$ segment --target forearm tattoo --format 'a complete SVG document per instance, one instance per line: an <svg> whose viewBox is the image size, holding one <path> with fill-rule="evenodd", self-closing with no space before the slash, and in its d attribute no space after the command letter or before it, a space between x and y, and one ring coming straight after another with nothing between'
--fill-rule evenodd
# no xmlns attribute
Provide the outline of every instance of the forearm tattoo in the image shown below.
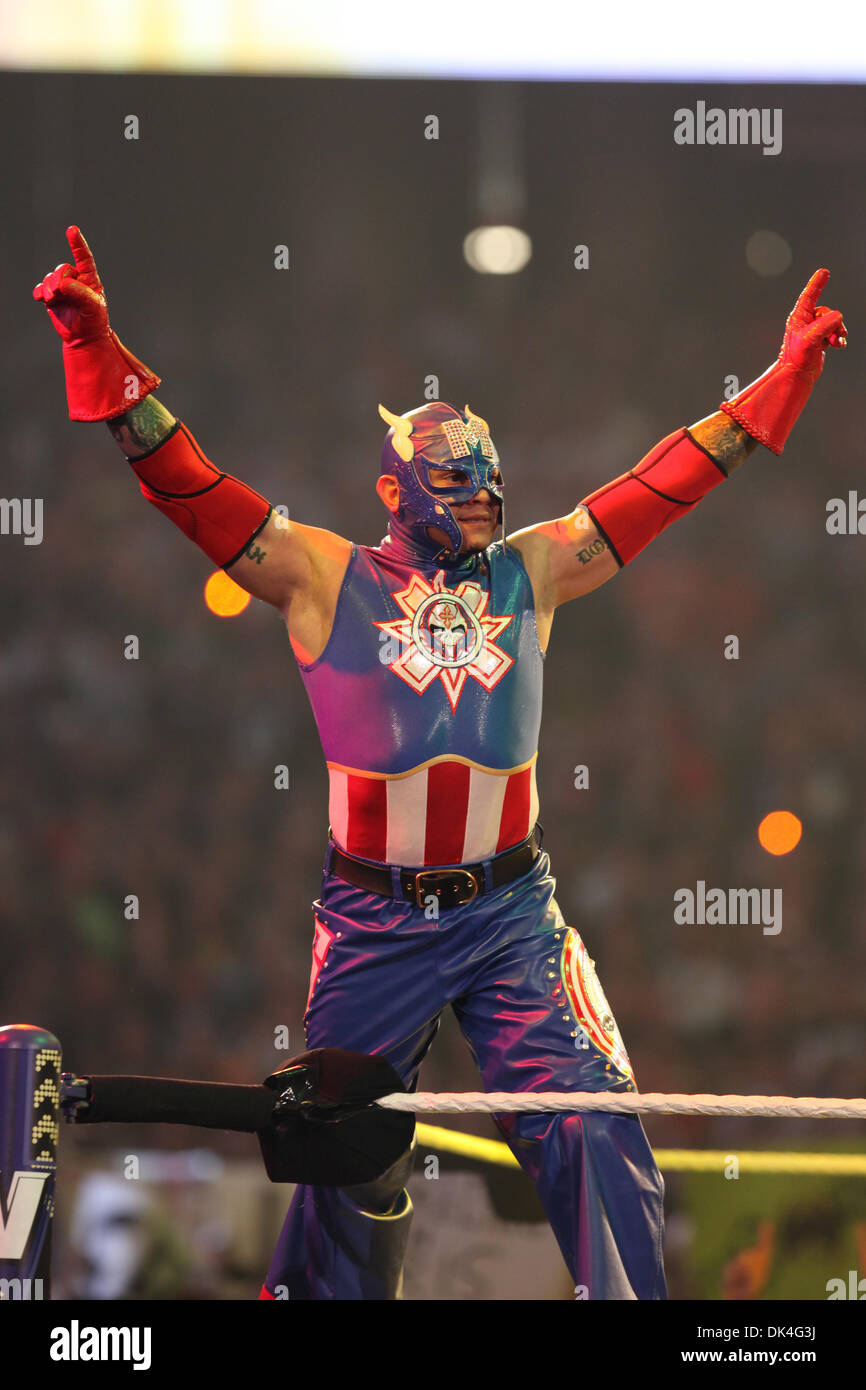
<svg viewBox="0 0 866 1390"><path fill-rule="evenodd" d="M128 458L136 458L156 448L167 436L176 422L175 417L150 394L142 401L124 414L106 422L113 437Z"/></svg>
<svg viewBox="0 0 866 1390"><path fill-rule="evenodd" d="M758 442L724 412L720 411L690 427L689 433L713 458L728 476L757 446Z"/></svg>

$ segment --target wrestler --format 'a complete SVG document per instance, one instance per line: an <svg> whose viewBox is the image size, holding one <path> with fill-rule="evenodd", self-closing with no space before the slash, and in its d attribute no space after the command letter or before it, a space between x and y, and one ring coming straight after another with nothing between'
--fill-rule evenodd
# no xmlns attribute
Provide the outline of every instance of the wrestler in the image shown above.
<svg viewBox="0 0 866 1390"><path fill-rule="evenodd" d="M502 468L485 419L437 400L400 416L379 407L388 427L377 490L389 516L387 536L374 548L277 515L262 495L210 462L187 428L152 396L160 379L124 347L110 328L102 285L83 235L74 226L67 233L75 264L62 263L34 289L62 338L70 418L105 421L136 473L142 493L240 585L281 612L317 724L330 777L330 828L320 895L314 905L313 967L304 1021L308 1049L331 1046L385 1056L412 1090L446 1005L452 1007L488 1090L636 1090L632 1066L588 952L557 906L548 857L541 844L535 774L543 666L555 609L598 588L731 474L760 443L779 455L824 363L826 349L847 343L841 315L817 303L829 272L815 272L788 318L779 357L763 375L710 416L668 435L628 472L592 492L568 515L504 536ZM660 1299L667 1296L662 1262L663 1184L638 1116L595 1113L500 1115L495 1122L536 1187L576 1286L590 1299ZM411 1146L382 1179L354 1188L298 1187L260 1297L302 1299L399 1298L412 1206L406 1186L413 1158Z"/></svg>

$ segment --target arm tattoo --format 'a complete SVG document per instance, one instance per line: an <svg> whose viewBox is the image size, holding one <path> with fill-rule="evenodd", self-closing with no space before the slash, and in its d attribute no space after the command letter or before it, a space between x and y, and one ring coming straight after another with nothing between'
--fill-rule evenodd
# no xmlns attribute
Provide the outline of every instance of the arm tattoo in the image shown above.
<svg viewBox="0 0 866 1390"><path fill-rule="evenodd" d="M720 411L688 428L689 432L695 441L709 453L727 475L740 465L757 446L758 442L724 412Z"/></svg>
<svg viewBox="0 0 866 1390"><path fill-rule="evenodd" d="M575 553L581 564L587 564L597 555L601 553L608 548L607 542L601 537L597 537L587 545Z"/></svg>
<svg viewBox="0 0 866 1390"><path fill-rule="evenodd" d="M176 422L175 417L150 394L137 405L124 414L106 422L110 432L128 458L136 458L157 447L166 437Z"/></svg>

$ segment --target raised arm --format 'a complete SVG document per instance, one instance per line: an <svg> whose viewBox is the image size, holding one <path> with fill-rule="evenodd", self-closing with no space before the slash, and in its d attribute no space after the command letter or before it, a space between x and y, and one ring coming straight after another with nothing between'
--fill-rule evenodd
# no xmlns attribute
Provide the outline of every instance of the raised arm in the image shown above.
<svg viewBox="0 0 866 1390"><path fill-rule="evenodd" d="M90 250L78 227L66 231L76 265L61 264L35 288L33 297L43 302L62 340L69 412L73 420L104 420L137 476L142 494L251 594L279 608L303 654L309 655L329 628L329 613L352 549L349 542L332 533L292 523L273 511L267 499L246 484L213 465L182 421L178 420L151 394L161 379L124 348L110 328L104 291Z"/></svg>
<svg viewBox="0 0 866 1390"><path fill-rule="evenodd" d="M730 402L723 402L718 412L665 438L631 470L586 497L570 515L518 532L508 540L521 552L533 582L541 628L549 629L553 610L562 603L591 591L611 578L669 524L692 509L711 490L729 476L760 443L779 455L823 367L826 346L844 348L848 335L840 313L816 304L829 276L825 269L813 275L787 320L783 347L772 367Z"/></svg>
<svg viewBox="0 0 866 1390"><path fill-rule="evenodd" d="M586 499L567 516L533 526L509 536L508 543L519 549L533 580L537 610L550 613L561 604L591 592L619 572L625 562L596 522ZM720 411L682 432L693 446L699 447L719 470L719 483L746 459L758 444L744 429ZM608 486L612 489L638 473L637 468ZM594 497L599 500L606 489L601 489ZM664 525L675 518L672 513ZM638 494L638 503L644 499Z"/></svg>

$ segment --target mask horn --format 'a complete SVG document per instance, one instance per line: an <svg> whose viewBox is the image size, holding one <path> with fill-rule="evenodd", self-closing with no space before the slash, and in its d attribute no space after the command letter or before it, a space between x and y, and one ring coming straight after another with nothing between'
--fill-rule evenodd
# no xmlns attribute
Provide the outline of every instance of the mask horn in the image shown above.
<svg viewBox="0 0 866 1390"><path fill-rule="evenodd" d="M410 438L413 430L413 425L411 421L392 413L379 403L378 412L383 421L394 429L392 444L395 451L404 462L408 462L413 459L415 450Z"/></svg>
<svg viewBox="0 0 866 1390"><path fill-rule="evenodd" d="M488 435L490 434L490 429L486 420L474 414L471 410L467 403L464 408L464 414L477 421Z"/></svg>

